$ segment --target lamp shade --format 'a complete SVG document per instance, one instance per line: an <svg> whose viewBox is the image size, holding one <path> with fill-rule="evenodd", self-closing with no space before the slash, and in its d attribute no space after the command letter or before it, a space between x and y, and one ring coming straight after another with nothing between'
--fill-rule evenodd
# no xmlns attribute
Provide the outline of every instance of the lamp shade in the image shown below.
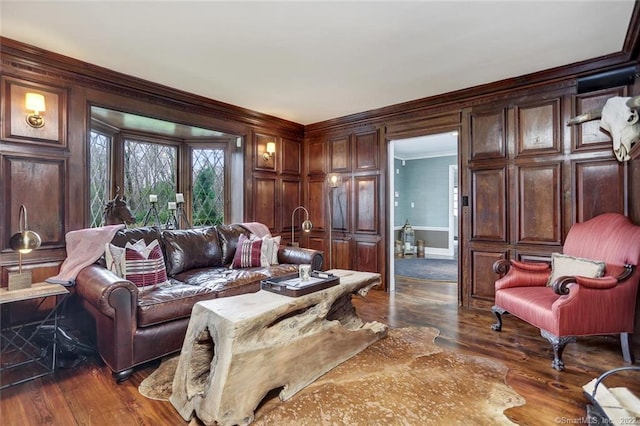
<svg viewBox="0 0 640 426"><path fill-rule="evenodd" d="M271 155L272 153L273 155L276 151L276 146L274 142L268 142L266 146L266 152Z"/></svg>
<svg viewBox="0 0 640 426"><path fill-rule="evenodd" d="M36 113L45 111L45 99L42 94L32 93L27 93L25 99L26 109L31 111L35 111Z"/></svg>
<svg viewBox="0 0 640 426"><path fill-rule="evenodd" d="M13 235L10 239L9 244L11 249L18 251L21 253L28 253L34 249L38 248L41 244L41 237L36 233L27 229L27 211L24 205L21 204L19 216L19 232Z"/></svg>

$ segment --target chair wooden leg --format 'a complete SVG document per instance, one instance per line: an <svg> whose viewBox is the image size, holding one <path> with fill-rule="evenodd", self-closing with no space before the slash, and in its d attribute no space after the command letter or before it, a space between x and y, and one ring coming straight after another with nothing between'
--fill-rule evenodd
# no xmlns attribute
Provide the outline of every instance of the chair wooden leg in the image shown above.
<svg viewBox="0 0 640 426"><path fill-rule="evenodd" d="M508 313L507 311L500 307L496 305L495 304L492 308L492 312L497 319L497 323L493 324L491 327L493 331L501 331L502 327L502 315Z"/></svg>
<svg viewBox="0 0 640 426"><path fill-rule="evenodd" d="M564 371L564 364L562 360L562 355L565 347L567 343L575 342L576 338L573 336L561 336L563 337L556 336L549 332L545 330L541 329L541 335L548 340L551 344L553 348L554 352L554 359L552 362L552 368L558 371Z"/></svg>
<svg viewBox="0 0 640 426"><path fill-rule="evenodd" d="M623 356L624 361L629 364L634 364L634 359L631 341L631 333L621 333L620 336L621 345Z"/></svg>

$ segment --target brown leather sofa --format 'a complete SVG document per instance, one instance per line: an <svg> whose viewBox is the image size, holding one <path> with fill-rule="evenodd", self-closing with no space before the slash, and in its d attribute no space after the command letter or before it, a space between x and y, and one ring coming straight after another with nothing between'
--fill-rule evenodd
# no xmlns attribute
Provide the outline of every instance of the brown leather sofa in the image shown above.
<svg viewBox="0 0 640 426"><path fill-rule="evenodd" d="M300 264L311 264L312 269L321 270L323 261L323 252L296 247L280 246L278 252L278 264L265 267L230 269L240 234L250 235L249 229L244 224L231 224L193 230L159 230L155 228L140 228L120 230L113 238L112 244L123 247L127 241L134 242L142 238L148 244L157 238L163 251L170 285L164 285L154 289L141 291L131 282L117 276L105 267L102 260L83 269L76 278L76 291L82 304L95 320L95 339L98 352L118 382L126 380L132 373L135 366L168 355L181 349L193 305L199 301L259 291L260 281L268 277L279 276L296 273Z"/></svg>

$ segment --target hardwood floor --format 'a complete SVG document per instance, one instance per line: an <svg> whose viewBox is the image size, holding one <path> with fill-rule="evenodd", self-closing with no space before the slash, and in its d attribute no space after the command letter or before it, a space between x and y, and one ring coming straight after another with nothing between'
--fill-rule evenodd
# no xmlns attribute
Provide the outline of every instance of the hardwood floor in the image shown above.
<svg viewBox="0 0 640 426"><path fill-rule="evenodd" d="M456 284L429 282L397 277L394 295L372 290L365 299L357 298L354 303L362 319L384 322L392 327L431 326L441 330L436 343L443 348L501 360L509 369L506 380L511 387L526 399L526 405L508 410L506 415L517 424L526 425L588 424L585 409L587 401L582 394L581 386L605 371L624 365L617 337L601 337L579 339L577 343L568 345L563 356L567 370L559 373L551 368L552 350L547 341L541 337L538 330L515 318L506 316L502 333L491 332L490 326L495 321L489 311L469 310L457 307ZM139 383L157 367L158 363L152 363L136 370L131 379L119 385L114 382L107 368L97 359L90 359L76 368L59 370L54 374L2 390L0 396L0 424L5 425L186 425L169 402L151 400L140 396L137 390ZM626 385L640 395L640 383L637 372L613 376L605 382L609 386Z"/></svg>

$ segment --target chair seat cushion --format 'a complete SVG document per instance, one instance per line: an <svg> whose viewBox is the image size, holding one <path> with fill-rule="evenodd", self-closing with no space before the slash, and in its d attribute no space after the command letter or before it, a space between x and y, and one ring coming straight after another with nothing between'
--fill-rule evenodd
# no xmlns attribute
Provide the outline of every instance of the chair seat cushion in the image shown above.
<svg viewBox="0 0 640 426"><path fill-rule="evenodd" d="M543 286L536 287L521 287L509 288L500 290L496 293L495 304L504 309L511 314L539 328L544 329L557 335L558 331L558 322L552 311L552 305L560 296L555 293L551 287Z"/></svg>

